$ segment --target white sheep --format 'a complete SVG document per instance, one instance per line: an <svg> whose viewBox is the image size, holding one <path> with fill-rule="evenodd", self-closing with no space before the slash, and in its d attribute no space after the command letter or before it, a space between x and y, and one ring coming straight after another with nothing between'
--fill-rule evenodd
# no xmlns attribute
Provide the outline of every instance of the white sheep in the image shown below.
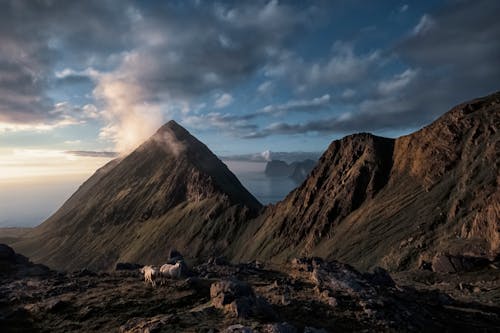
<svg viewBox="0 0 500 333"><path fill-rule="evenodd" d="M148 265L149 266L144 266L144 267L140 269L140 272L144 274L144 280L147 285L148 282L151 283L152 287L154 287L157 285L156 284L155 280L158 274L158 270L156 267Z"/></svg>
<svg viewBox="0 0 500 333"><path fill-rule="evenodd" d="M160 275L162 278L163 283L167 278L177 279L181 277L181 264L182 263L178 262L174 265L170 264L165 264L160 267Z"/></svg>

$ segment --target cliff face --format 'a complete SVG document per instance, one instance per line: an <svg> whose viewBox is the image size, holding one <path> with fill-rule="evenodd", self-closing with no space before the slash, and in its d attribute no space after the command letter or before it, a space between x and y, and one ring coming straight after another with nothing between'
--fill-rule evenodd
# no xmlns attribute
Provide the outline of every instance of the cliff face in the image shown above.
<svg viewBox="0 0 500 333"><path fill-rule="evenodd" d="M500 222L499 157L500 93L459 105L430 125L415 133L393 140L365 134L352 135L332 143L306 181L277 205L269 207L245 233L246 245L245 253L241 252L237 258L259 258L279 261L297 255L316 255L343 260L362 268L380 265L396 270L417 267L440 253L463 254L494 257L499 253Z"/></svg>
<svg viewBox="0 0 500 333"><path fill-rule="evenodd" d="M176 123L172 121L159 129L157 133L126 157L115 160L99 170L52 216L32 232L31 238L15 244L16 249L34 260L58 269L70 269L87 266L100 269L111 267L116 261L161 261L173 246L192 257L200 257L227 249L238 230L250 219L256 216L261 207L260 203L247 191L229 170L209 149Z"/></svg>

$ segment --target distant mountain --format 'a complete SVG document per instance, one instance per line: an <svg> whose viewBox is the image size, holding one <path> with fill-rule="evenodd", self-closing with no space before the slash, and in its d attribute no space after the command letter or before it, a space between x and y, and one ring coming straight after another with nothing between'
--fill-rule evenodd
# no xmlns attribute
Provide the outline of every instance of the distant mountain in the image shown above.
<svg viewBox="0 0 500 333"><path fill-rule="evenodd" d="M287 177L291 175L292 171L290 167L286 162L279 160L273 160L266 163L265 174L269 177Z"/></svg>
<svg viewBox="0 0 500 333"><path fill-rule="evenodd" d="M246 223L256 216L262 205L247 191L225 165L204 145L173 120L162 127L149 139L126 157L115 159L100 169L82 185L62 207L46 221L31 232L28 238L14 244L16 250L28 256L33 260L58 269L74 269L84 267L103 269L111 267L117 262L163 262L170 248L176 248L189 257L202 257L227 251L236 235Z"/></svg>
<svg viewBox="0 0 500 333"><path fill-rule="evenodd" d="M291 152L276 152L268 150L260 153L237 155L220 156L221 160L234 161L263 162L268 162L274 160L278 160L283 161L289 164L293 163L293 162L306 160L308 159L317 161L321 155L321 152L303 152L299 151Z"/></svg>
<svg viewBox="0 0 500 333"><path fill-rule="evenodd" d="M278 204L267 207L266 211L241 235L243 245L237 259L257 258L278 261L301 255L314 255L342 260L363 269L379 265L395 270L399 270L429 265L443 254L494 257L500 254L500 189L499 185L500 145L500 92L492 95L459 105L428 126L412 134L395 139L384 138L368 134L355 134L333 142L323 155L307 180Z"/></svg>
<svg viewBox="0 0 500 333"><path fill-rule="evenodd" d="M310 173L314 168L317 162L313 160L309 159L307 159L303 161L294 162L290 165L292 172L289 177L296 181L297 183L301 183L307 178Z"/></svg>
<svg viewBox="0 0 500 333"><path fill-rule="evenodd" d="M265 174L269 177L290 177L298 183L300 183L305 180L316 164L313 160L308 159L303 161L296 161L289 164L284 161L278 160L272 160L266 163Z"/></svg>

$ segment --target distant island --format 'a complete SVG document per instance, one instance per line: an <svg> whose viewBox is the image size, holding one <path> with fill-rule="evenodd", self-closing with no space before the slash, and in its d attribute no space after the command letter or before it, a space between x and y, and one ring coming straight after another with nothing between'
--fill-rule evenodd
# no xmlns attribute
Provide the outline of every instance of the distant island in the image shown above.
<svg viewBox="0 0 500 333"><path fill-rule="evenodd" d="M307 159L306 160L293 162L289 164L284 161L280 160L272 160L266 163L265 173L267 177L287 177L291 178L298 183L300 183L304 181L312 170L316 164L315 160Z"/></svg>

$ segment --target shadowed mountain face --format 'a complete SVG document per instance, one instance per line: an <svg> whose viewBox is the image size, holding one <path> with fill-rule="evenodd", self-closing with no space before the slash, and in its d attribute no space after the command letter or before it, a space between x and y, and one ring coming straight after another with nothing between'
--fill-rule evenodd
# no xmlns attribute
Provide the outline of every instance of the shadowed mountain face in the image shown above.
<svg viewBox="0 0 500 333"><path fill-rule="evenodd" d="M260 203L246 190L224 164L205 146L174 121L170 121L128 156L114 160L99 170L81 186L75 194L51 217L31 233L29 238L15 244L16 248L37 262L42 262L54 268L67 269L86 267L101 269L109 268L117 261L161 262L173 246L192 258L228 250L231 241L247 221L256 216L261 207Z"/></svg>
<svg viewBox="0 0 500 333"><path fill-rule="evenodd" d="M395 270L414 268L431 261L440 253L489 257L495 257L500 251L500 190L499 185L500 144L498 130L500 123L500 92L492 95L457 106L429 126L410 135L393 140L366 134L355 134L332 143L306 181L277 205L268 207L255 223L251 224L242 237L251 239L236 258L259 258L280 261L298 255L316 255L345 261L363 269L379 265Z"/></svg>

